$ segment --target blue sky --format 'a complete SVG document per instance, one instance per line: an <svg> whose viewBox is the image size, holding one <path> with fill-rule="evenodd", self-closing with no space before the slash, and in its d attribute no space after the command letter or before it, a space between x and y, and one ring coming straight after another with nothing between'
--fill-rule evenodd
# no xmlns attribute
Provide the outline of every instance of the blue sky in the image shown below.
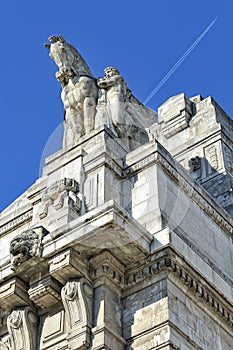
<svg viewBox="0 0 233 350"><path fill-rule="evenodd" d="M34 2L28 0L16 1L9 0L0 3L1 52L0 59L1 83L0 88L1 110L0 147L1 153L0 212L39 178L41 158L44 152L53 151L52 146L48 149L46 145L50 137L63 120L63 108L60 98L61 87L54 77L56 67L43 45L49 36L62 34L64 38L79 50L86 60L93 73L97 77L103 76L103 69L107 66L112 65L118 68L136 97L143 101L209 24L217 17L218 19L204 38L149 102L148 107L155 110L170 96L183 92L189 97L200 94L204 97L211 95L229 115L233 117L233 0L197 0L193 1L175 0L118 1L114 2L105 1L45 0Z"/></svg>

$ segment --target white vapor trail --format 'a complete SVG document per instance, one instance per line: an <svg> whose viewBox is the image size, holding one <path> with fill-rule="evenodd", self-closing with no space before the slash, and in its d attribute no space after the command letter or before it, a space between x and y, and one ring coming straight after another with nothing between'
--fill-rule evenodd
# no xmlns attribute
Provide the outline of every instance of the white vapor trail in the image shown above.
<svg viewBox="0 0 233 350"><path fill-rule="evenodd" d="M204 37L214 24L216 22L217 18L217 16L200 35L187 50L182 56L169 71L159 83L148 96L143 103L144 103L145 106L151 99L159 90L164 84L178 68L182 63L194 49L197 45Z"/></svg>

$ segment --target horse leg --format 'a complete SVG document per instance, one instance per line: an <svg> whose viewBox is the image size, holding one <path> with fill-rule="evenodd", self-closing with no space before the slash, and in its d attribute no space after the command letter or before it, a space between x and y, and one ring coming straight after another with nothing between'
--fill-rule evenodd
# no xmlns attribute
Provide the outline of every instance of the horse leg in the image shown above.
<svg viewBox="0 0 233 350"><path fill-rule="evenodd" d="M82 111L78 112L73 109L69 108L66 112L65 118L64 129L64 134L63 143L64 147L68 148L73 146L77 143L79 139L83 134L84 130L83 119L83 115Z"/></svg>
<svg viewBox="0 0 233 350"><path fill-rule="evenodd" d="M84 120L84 126L85 134L87 134L93 130L94 128L95 119L96 109L96 97L94 96L87 96L84 100L83 106Z"/></svg>

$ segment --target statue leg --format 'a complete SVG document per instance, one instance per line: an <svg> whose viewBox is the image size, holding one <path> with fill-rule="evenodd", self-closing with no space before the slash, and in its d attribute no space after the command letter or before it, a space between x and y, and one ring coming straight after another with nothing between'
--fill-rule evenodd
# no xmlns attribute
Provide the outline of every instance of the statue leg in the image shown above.
<svg viewBox="0 0 233 350"><path fill-rule="evenodd" d="M96 98L92 96L89 96L85 98L83 106L84 114L84 124L85 134L87 134L94 129L95 118L96 110Z"/></svg>
<svg viewBox="0 0 233 350"><path fill-rule="evenodd" d="M78 112L73 109L72 110L68 109L66 111L64 127L64 131L63 146L67 148L74 146L78 142L79 138L83 135L84 131L83 119L83 115L82 111Z"/></svg>

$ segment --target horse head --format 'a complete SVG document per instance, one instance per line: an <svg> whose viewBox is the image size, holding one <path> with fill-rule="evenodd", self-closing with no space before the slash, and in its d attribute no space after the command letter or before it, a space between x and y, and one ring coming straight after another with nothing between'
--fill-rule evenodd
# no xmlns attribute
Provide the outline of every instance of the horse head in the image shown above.
<svg viewBox="0 0 233 350"><path fill-rule="evenodd" d="M82 57L74 47L64 40L64 38L60 35L58 36L50 36L48 40L52 43L44 46L50 50L50 54L49 55L54 61L57 65L59 69L59 75L63 74L66 78L71 77L75 75L78 76L83 76L81 75L92 77L91 71Z"/></svg>

